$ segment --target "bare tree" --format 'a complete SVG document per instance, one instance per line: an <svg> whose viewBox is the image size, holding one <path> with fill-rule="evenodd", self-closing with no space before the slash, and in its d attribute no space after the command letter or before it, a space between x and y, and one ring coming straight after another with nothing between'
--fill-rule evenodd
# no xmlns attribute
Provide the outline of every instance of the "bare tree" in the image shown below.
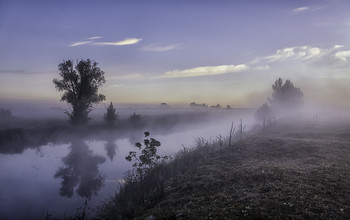
<svg viewBox="0 0 350 220"><path fill-rule="evenodd" d="M60 79L54 79L53 82L58 90L64 92L60 100L69 103L72 107L72 112L67 111L65 112L69 117L73 125L85 124L88 120L88 115L92 109L92 105L100 102L105 100L105 96L101 94L98 94L98 88L105 83L104 72L98 67L98 63L89 59L85 60L81 60L75 64L72 60L64 61L58 65Z"/></svg>

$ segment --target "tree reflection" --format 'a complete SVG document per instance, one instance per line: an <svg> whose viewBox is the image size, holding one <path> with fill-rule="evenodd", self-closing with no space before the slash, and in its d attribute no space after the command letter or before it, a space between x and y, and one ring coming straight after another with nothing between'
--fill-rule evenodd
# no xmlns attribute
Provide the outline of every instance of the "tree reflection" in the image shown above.
<svg viewBox="0 0 350 220"><path fill-rule="evenodd" d="M115 140L108 140L108 141L105 145L105 149L107 153L107 156L111 159L109 160L113 161L113 159L116 154L117 148L117 144L116 146Z"/></svg>
<svg viewBox="0 0 350 220"><path fill-rule="evenodd" d="M101 174L97 166L105 162L105 158L101 156L95 154L91 151L86 143L81 139L76 139L71 142L70 151L62 160L65 166L58 169L54 177L61 179L60 195L69 197L73 196L75 188L76 188L76 193L82 197L90 198L93 194L96 195L104 183L104 178Z"/></svg>

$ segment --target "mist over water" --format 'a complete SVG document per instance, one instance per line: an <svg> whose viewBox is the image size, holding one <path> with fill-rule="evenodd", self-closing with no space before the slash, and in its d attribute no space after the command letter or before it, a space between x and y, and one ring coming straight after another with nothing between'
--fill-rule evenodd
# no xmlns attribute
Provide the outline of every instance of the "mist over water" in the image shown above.
<svg viewBox="0 0 350 220"><path fill-rule="evenodd" d="M85 199L92 215L96 207L100 206L117 191L124 178L124 173L131 169L131 165L125 158L131 150L135 150L134 144L144 139L143 131L149 131L152 137L160 141L159 154L173 156L180 150L193 148L197 138L204 138L209 141L216 140L218 136L227 137L232 122L237 126L241 118L249 130L254 121L252 110L246 109L239 109L212 111L202 111L187 109L173 111L158 109L123 109L120 123L123 123L123 114L125 121L127 115L134 111L142 112L141 116L147 125L140 128L136 127L126 129L86 131L75 133L63 132L50 133L45 137L35 134L20 141L14 142L12 146L2 146L0 150L0 181L2 185L0 199L1 206L0 215L6 219L21 219L30 217L39 218L48 213L56 217L73 216L81 211L80 207L84 207ZM21 125L29 131L37 125L28 122ZM41 118L27 116L26 120L36 121L41 120L45 121L45 117ZM14 114L14 124L8 123L9 128L16 125L20 119ZM12 135L22 138L21 133L14 128ZM91 123L98 123L98 119L93 119ZM36 111L37 115L41 115L40 111Z"/></svg>

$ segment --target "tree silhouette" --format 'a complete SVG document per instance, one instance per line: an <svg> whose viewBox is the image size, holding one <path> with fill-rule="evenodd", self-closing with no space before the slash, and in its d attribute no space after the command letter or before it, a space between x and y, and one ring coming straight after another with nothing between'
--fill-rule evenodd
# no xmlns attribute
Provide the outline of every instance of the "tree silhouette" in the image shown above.
<svg viewBox="0 0 350 220"><path fill-rule="evenodd" d="M99 170L98 165L105 162L105 158L101 156L94 154L89 148L83 140L77 139L72 141L72 143L70 147L70 151L62 160L65 166L58 169L54 176L56 178L60 178L61 180L60 195L68 197L72 197L75 190L78 195L82 197L89 198L93 195L96 195L103 185L105 180Z"/></svg>
<svg viewBox="0 0 350 220"><path fill-rule="evenodd" d="M115 140L111 140L113 139L109 140L108 141L104 146L105 146L105 149L107 153L107 155L110 159L110 161L113 161L113 159L116 154L117 148L118 148L115 142Z"/></svg>
<svg viewBox="0 0 350 220"><path fill-rule="evenodd" d="M73 107L71 112L66 111L65 113L70 117L71 123L75 125L80 124L85 124L88 120L88 115L92 109L92 105L100 102L105 100L105 96L101 94L98 94L98 88L105 83L104 72L98 67L98 63L89 59L85 60L81 60L75 64L72 60L64 61L58 65L59 73L61 79L54 79L53 82L57 90L64 91L60 101L64 101L68 103Z"/></svg>
<svg viewBox="0 0 350 220"><path fill-rule="evenodd" d="M272 98L269 99L270 104L275 107L280 108L288 109L293 108L300 106L303 102L303 94L299 88L294 87L293 83L288 79L283 84L283 80L279 77L272 86L273 90Z"/></svg>
<svg viewBox="0 0 350 220"><path fill-rule="evenodd" d="M106 122L109 126L114 126L115 124L115 122L118 116L118 113L116 113L116 109L113 106L112 102L111 102L107 109L106 113L104 114L104 118Z"/></svg>

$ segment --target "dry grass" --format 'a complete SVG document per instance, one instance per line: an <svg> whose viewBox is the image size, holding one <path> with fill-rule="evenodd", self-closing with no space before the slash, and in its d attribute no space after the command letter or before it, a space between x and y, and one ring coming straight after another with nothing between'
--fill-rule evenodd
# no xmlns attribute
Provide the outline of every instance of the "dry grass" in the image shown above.
<svg viewBox="0 0 350 220"><path fill-rule="evenodd" d="M152 215L161 219L238 219L242 218L253 219L350 219L350 123L332 124L324 124L311 122L292 124L283 121L265 131L226 147L207 149L205 154L197 164L183 173L172 177L167 180L165 186L165 196L145 212L140 219Z"/></svg>

